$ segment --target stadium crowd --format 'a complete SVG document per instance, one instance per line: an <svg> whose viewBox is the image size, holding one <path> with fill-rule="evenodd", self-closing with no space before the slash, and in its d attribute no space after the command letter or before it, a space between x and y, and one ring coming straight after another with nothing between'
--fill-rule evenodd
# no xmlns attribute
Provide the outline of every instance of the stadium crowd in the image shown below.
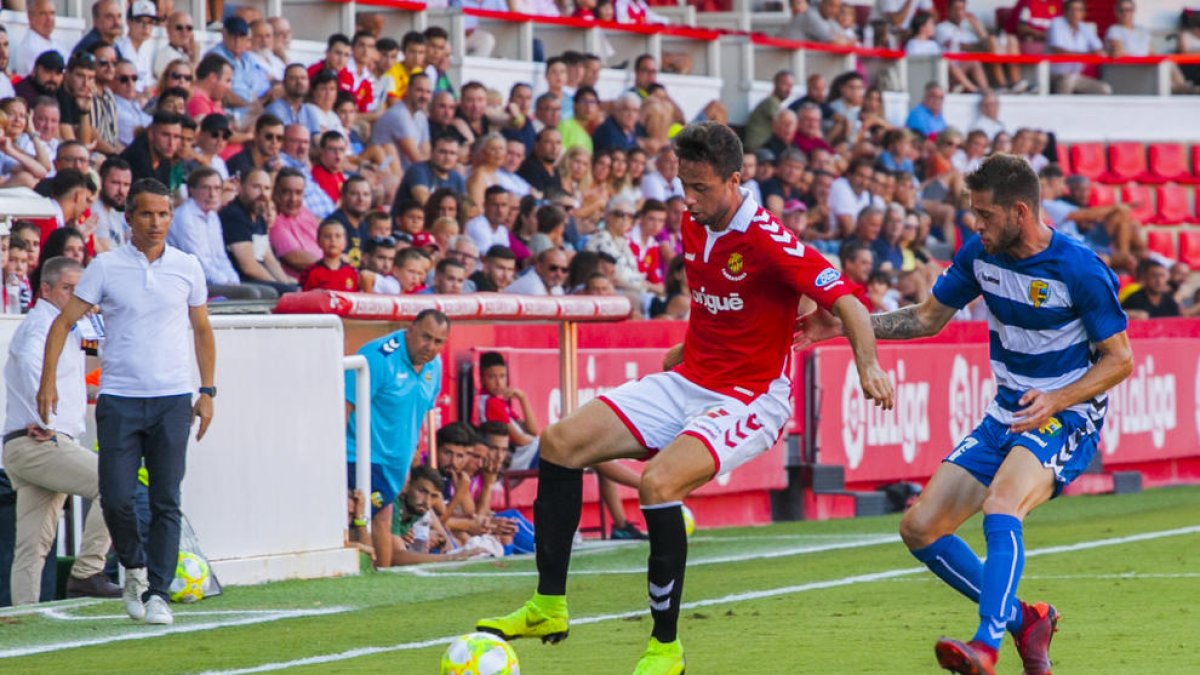
<svg viewBox="0 0 1200 675"><path fill-rule="evenodd" d="M543 56L544 76L499 92L478 81L451 82L449 33L439 25L397 36L387 34L380 15L363 14L353 35L331 34L323 58L312 64L292 58L290 23L250 7L225 7L219 45L203 52L196 35L206 24L169 2L98 0L90 8L94 27L76 44L62 44L51 0L8 1L5 7L26 11L30 30L16 43L0 25L0 187L29 186L54 201L55 218L17 222L0 243L6 312L26 312L35 300L41 263L60 255L82 263L130 242L124 206L132 182L153 177L171 189L175 205L169 243L200 260L211 299L271 300L283 293L316 289L388 294L500 292L540 295L628 295L638 317L685 319L691 303L682 254L683 190L670 138L691 120L728 121L723 103L714 100L690 120L658 77L660 69L686 73L691 66L681 54L641 55L628 61L632 85L613 99L601 98L596 85L611 55L571 52ZM876 311L920 302L975 223L962 189L964 177L992 152L1024 156L1043 178L1044 216L1062 233L1085 242L1121 274L1137 276L1124 295L1131 315L1153 317L1200 314L1186 265L1151 253L1129 205L1091 206L1088 179L1062 174L1052 132L1006 125L1000 96L1030 90L1017 68L963 63L950 67L951 91L978 92L978 115L965 130L946 125L943 87L931 82L900 126L890 124L882 88L858 71L809 75L802 85L789 70L775 73L772 93L756 105L744 128L743 185L803 241L838 262L847 278L866 287ZM1133 22L1133 1L1117 2L1118 21L1101 40L1085 22L1083 0L1059 4L1021 0L1006 31L991 36L961 0L950 0L945 17L935 17L931 0L878 0L875 19L861 28L841 0L797 1L784 36L831 43L895 46L915 55L944 52L1149 54L1147 33ZM517 402L513 417L486 406L477 429L458 422L437 431L439 471L417 469L395 504L396 560L416 561L446 548L520 546L523 522L490 513L488 497L510 458L506 449L527 447L538 432L516 393L501 384L490 394ZM637 23L657 20L641 0L580 0L569 10L550 2L463 0L464 6ZM1052 86L1059 93L1108 93L1107 86L1076 65L1055 63ZM467 53L486 56L496 44L484 29L468 26ZM1176 93L1195 93L1194 73L1175 70L1171 82ZM610 503L616 528L641 536L623 517L618 499ZM983 319L982 303L962 311L963 319ZM1179 48L1200 50L1193 29Z"/></svg>

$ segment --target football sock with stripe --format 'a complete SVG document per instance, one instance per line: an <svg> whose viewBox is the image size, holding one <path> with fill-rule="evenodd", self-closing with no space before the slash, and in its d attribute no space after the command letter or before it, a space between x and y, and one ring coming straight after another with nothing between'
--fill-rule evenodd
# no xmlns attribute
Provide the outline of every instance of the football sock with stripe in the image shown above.
<svg viewBox="0 0 1200 675"><path fill-rule="evenodd" d="M565 595L567 575L574 536L580 519L582 498L582 470L564 467L542 458L539 463L539 476L536 499L534 505L535 527L535 553L537 568L539 573L538 592L543 595Z"/></svg>
<svg viewBox="0 0 1200 675"><path fill-rule="evenodd" d="M983 582L981 589L979 605L980 625L973 639L998 648L1014 607L1020 613L1017 591L1024 563L1023 529L1021 521L1014 516L1003 514L985 515L983 526L987 544L987 559L983 566Z"/></svg>
<svg viewBox="0 0 1200 675"><path fill-rule="evenodd" d="M687 538L680 501L642 507L649 537L650 551L648 562L648 581L649 605L654 622L652 635L660 642L667 643L676 640L678 619L687 557Z"/></svg>
<svg viewBox="0 0 1200 675"><path fill-rule="evenodd" d="M946 535L924 548L910 551L914 556L923 563L936 575L949 585L974 603L979 603L984 573L984 564L966 542L956 535ZM1020 629L1023 618L1019 602L1014 602L1009 617L1007 629L1014 632Z"/></svg>

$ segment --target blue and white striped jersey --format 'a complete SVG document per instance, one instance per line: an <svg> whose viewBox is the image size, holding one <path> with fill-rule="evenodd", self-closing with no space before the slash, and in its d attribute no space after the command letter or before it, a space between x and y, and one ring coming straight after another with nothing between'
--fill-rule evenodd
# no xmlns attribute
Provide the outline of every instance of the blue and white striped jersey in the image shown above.
<svg viewBox="0 0 1200 675"><path fill-rule="evenodd" d="M978 236L968 239L932 289L937 301L959 309L981 294L989 309L990 358L997 385L997 395L986 413L1005 425L1012 423L1021 397L1027 390L1056 391L1081 378L1096 359L1094 345L1126 329L1127 318L1117 298L1118 283L1115 274L1088 248L1055 231L1047 249L1031 257L1019 260L1005 253L993 255L986 253ZM1107 409L1107 393L1069 408L1099 425Z"/></svg>

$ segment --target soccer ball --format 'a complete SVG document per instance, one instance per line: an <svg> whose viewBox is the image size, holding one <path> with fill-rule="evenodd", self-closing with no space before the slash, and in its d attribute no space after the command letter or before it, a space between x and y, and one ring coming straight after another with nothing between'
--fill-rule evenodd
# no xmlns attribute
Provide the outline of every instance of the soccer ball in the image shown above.
<svg viewBox="0 0 1200 675"><path fill-rule="evenodd" d="M683 520L684 522L686 535L690 536L694 533L696 525L694 516L691 510L685 505L681 506Z"/></svg>
<svg viewBox="0 0 1200 675"><path fill-rule="evenodd" d="M520 675L520 669L515 652L507 642L495 635L479 632L475 632L460 636L449 645L442 658L440 671L441 675Z"/></svg>
<svg viewBox="0 0 1200 675"><path fill-rule="evenodd" d="M185 603L194 603L204 597L204 588L210 574L209 566L204 559L192 553L181 551L179 555L174 579L169 587L171 601Z"/></svg>

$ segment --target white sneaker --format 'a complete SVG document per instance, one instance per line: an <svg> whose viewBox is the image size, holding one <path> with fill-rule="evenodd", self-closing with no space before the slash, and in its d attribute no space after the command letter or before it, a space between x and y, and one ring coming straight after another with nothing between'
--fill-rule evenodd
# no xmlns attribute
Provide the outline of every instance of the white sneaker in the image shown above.
<svg viewBox="0 0 1200 675"><path fill-rule="evenodd" d="M131 619L139 622L146 617L146 608L141 599L142 595L148 588L147 569L143 568L125 569L125 578L122 598L127 612Z"/></svg>
<svg viewBox="0 0 1200 675"><path fill-rule="evenodd" d="M152 595L149 600L145 603L145 622L148 624L165 625L169 625L173 623L173 617L172 612L165 599L158 595Z"/></svg>

